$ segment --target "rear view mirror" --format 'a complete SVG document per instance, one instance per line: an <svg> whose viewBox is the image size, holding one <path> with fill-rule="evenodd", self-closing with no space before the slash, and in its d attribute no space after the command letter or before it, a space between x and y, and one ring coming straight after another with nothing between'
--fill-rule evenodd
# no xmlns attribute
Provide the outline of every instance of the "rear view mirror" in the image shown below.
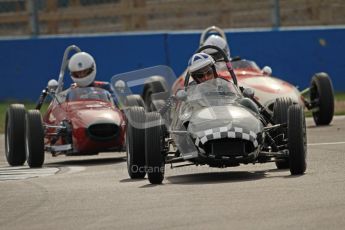
<svg viewBox="0 0 345 230"><path fill-rule="evenodd" d="M176 93L176 98L181 101L185 101L187 98L187 94L185 90L181 89L180 91L179 89Z"/></svg>
<svg viewBox="0 0 345 230"><path fill-rule="evenodd" d="M244 98L245 97L250 98L254 98L254 97L255 92L254 89L250 88L245 88L243 91Z"/></svg>
<svg viewBox="0 0 345 230"><path fill-rule="evenodd" d="M265 76L266 75L271 76L272 74L272 68L268 66L264 66L266 67L263 67L262 72Z"/></svg>

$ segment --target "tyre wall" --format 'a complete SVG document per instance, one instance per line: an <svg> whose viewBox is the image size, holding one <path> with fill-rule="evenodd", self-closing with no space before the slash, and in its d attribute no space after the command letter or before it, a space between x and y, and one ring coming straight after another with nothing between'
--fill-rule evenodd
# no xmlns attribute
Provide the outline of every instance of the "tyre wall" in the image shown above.
<svg viewBox="0 0 345 230"><path fill-rule="evenodd" d="M115 74L155 65L170 65L178 76L185 69L189 58L198 47L201 31L189 31L187 32L128 33L86 36L69 36L10 39L0 39L0 50L2 90L0 92L0 100L36 100L49 79L58 77L63 54L66 47L73 44L79 46L82 50L90 53L95 57L97 64L97 79L107 81ZM268 30L242 31L226 30L232 56L240 56L246 59L255 60L260 67L268 65L273 69L273 75L288 81L301 89L308 87L312 75L317 72L327 72L331 76L335 90L340 91L345 91L345 68L343 55L345 51L345 28L326 28L314 28L306 29L300 28L276 31ZM66 85L70 84L70 78L66 75Z"/></svg>

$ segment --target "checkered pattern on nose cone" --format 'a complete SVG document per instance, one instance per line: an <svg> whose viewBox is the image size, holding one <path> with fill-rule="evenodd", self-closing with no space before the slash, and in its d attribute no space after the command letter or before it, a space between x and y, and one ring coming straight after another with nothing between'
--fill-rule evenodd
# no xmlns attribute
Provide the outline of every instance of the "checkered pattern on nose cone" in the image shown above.
<svg viewBox="0 0 345 230"><path fill-rule="evenodd" d="M202 131L197 133L197 137L195 141L195 145L201 148L200 144L205 144L207 141L212 140L226 138L235 138L247 140L252 142L255 148L258 146L257 135L255 132L238 127L230 127L232 128L224 127L217 127L219 128L215 128Z"/></svg>

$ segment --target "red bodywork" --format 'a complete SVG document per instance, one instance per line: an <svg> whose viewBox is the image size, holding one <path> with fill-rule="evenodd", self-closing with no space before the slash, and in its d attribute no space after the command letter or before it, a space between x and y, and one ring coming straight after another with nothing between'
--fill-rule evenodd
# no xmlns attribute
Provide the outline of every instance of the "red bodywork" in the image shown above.
<svg viewBox="0 0 345 230"><path fill-rule="evenodd" d="M43 117L43 123L47 125L45 133L45 145L59 145L72 144L73 148L71 155L88 154L95 154L99 152L122 150L125 143L125 129L126 124L124 114L112 103L99 100L88 100L70 101L59 103L55 100L50 104L47 111ZM88 129L90 126L96 124L111 124L116 125L118 129L115 135L105 138L103 133L101 138L94 135L90 135ZM59 126L63 121L69 123L71 128L70 137L72 143L68 143L65 138L61 137L54 143L52 143L57 132L57 129L48 126Z"/></svg>

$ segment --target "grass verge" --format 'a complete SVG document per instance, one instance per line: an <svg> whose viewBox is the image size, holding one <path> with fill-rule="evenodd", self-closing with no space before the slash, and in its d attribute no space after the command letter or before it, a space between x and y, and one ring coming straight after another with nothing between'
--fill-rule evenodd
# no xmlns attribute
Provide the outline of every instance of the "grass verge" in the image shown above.
<svg viewBox="0 0 345 230"><path fill-rule="evenodd" d="M345 92L341 92L343 93L335 93L335 115L345 115ZM5 121L6 112L8 105L14 103L12 102L1 102L0 105L0 133L4 133ZM35 107L35 103L26 102L22 103L24 104L26 109L32 109ZM42 107L41 111L45 111L48 106L48 104L44 104ZM312 116L311 112L310 111L306 111L306 116L308 117Z"/></svg>

